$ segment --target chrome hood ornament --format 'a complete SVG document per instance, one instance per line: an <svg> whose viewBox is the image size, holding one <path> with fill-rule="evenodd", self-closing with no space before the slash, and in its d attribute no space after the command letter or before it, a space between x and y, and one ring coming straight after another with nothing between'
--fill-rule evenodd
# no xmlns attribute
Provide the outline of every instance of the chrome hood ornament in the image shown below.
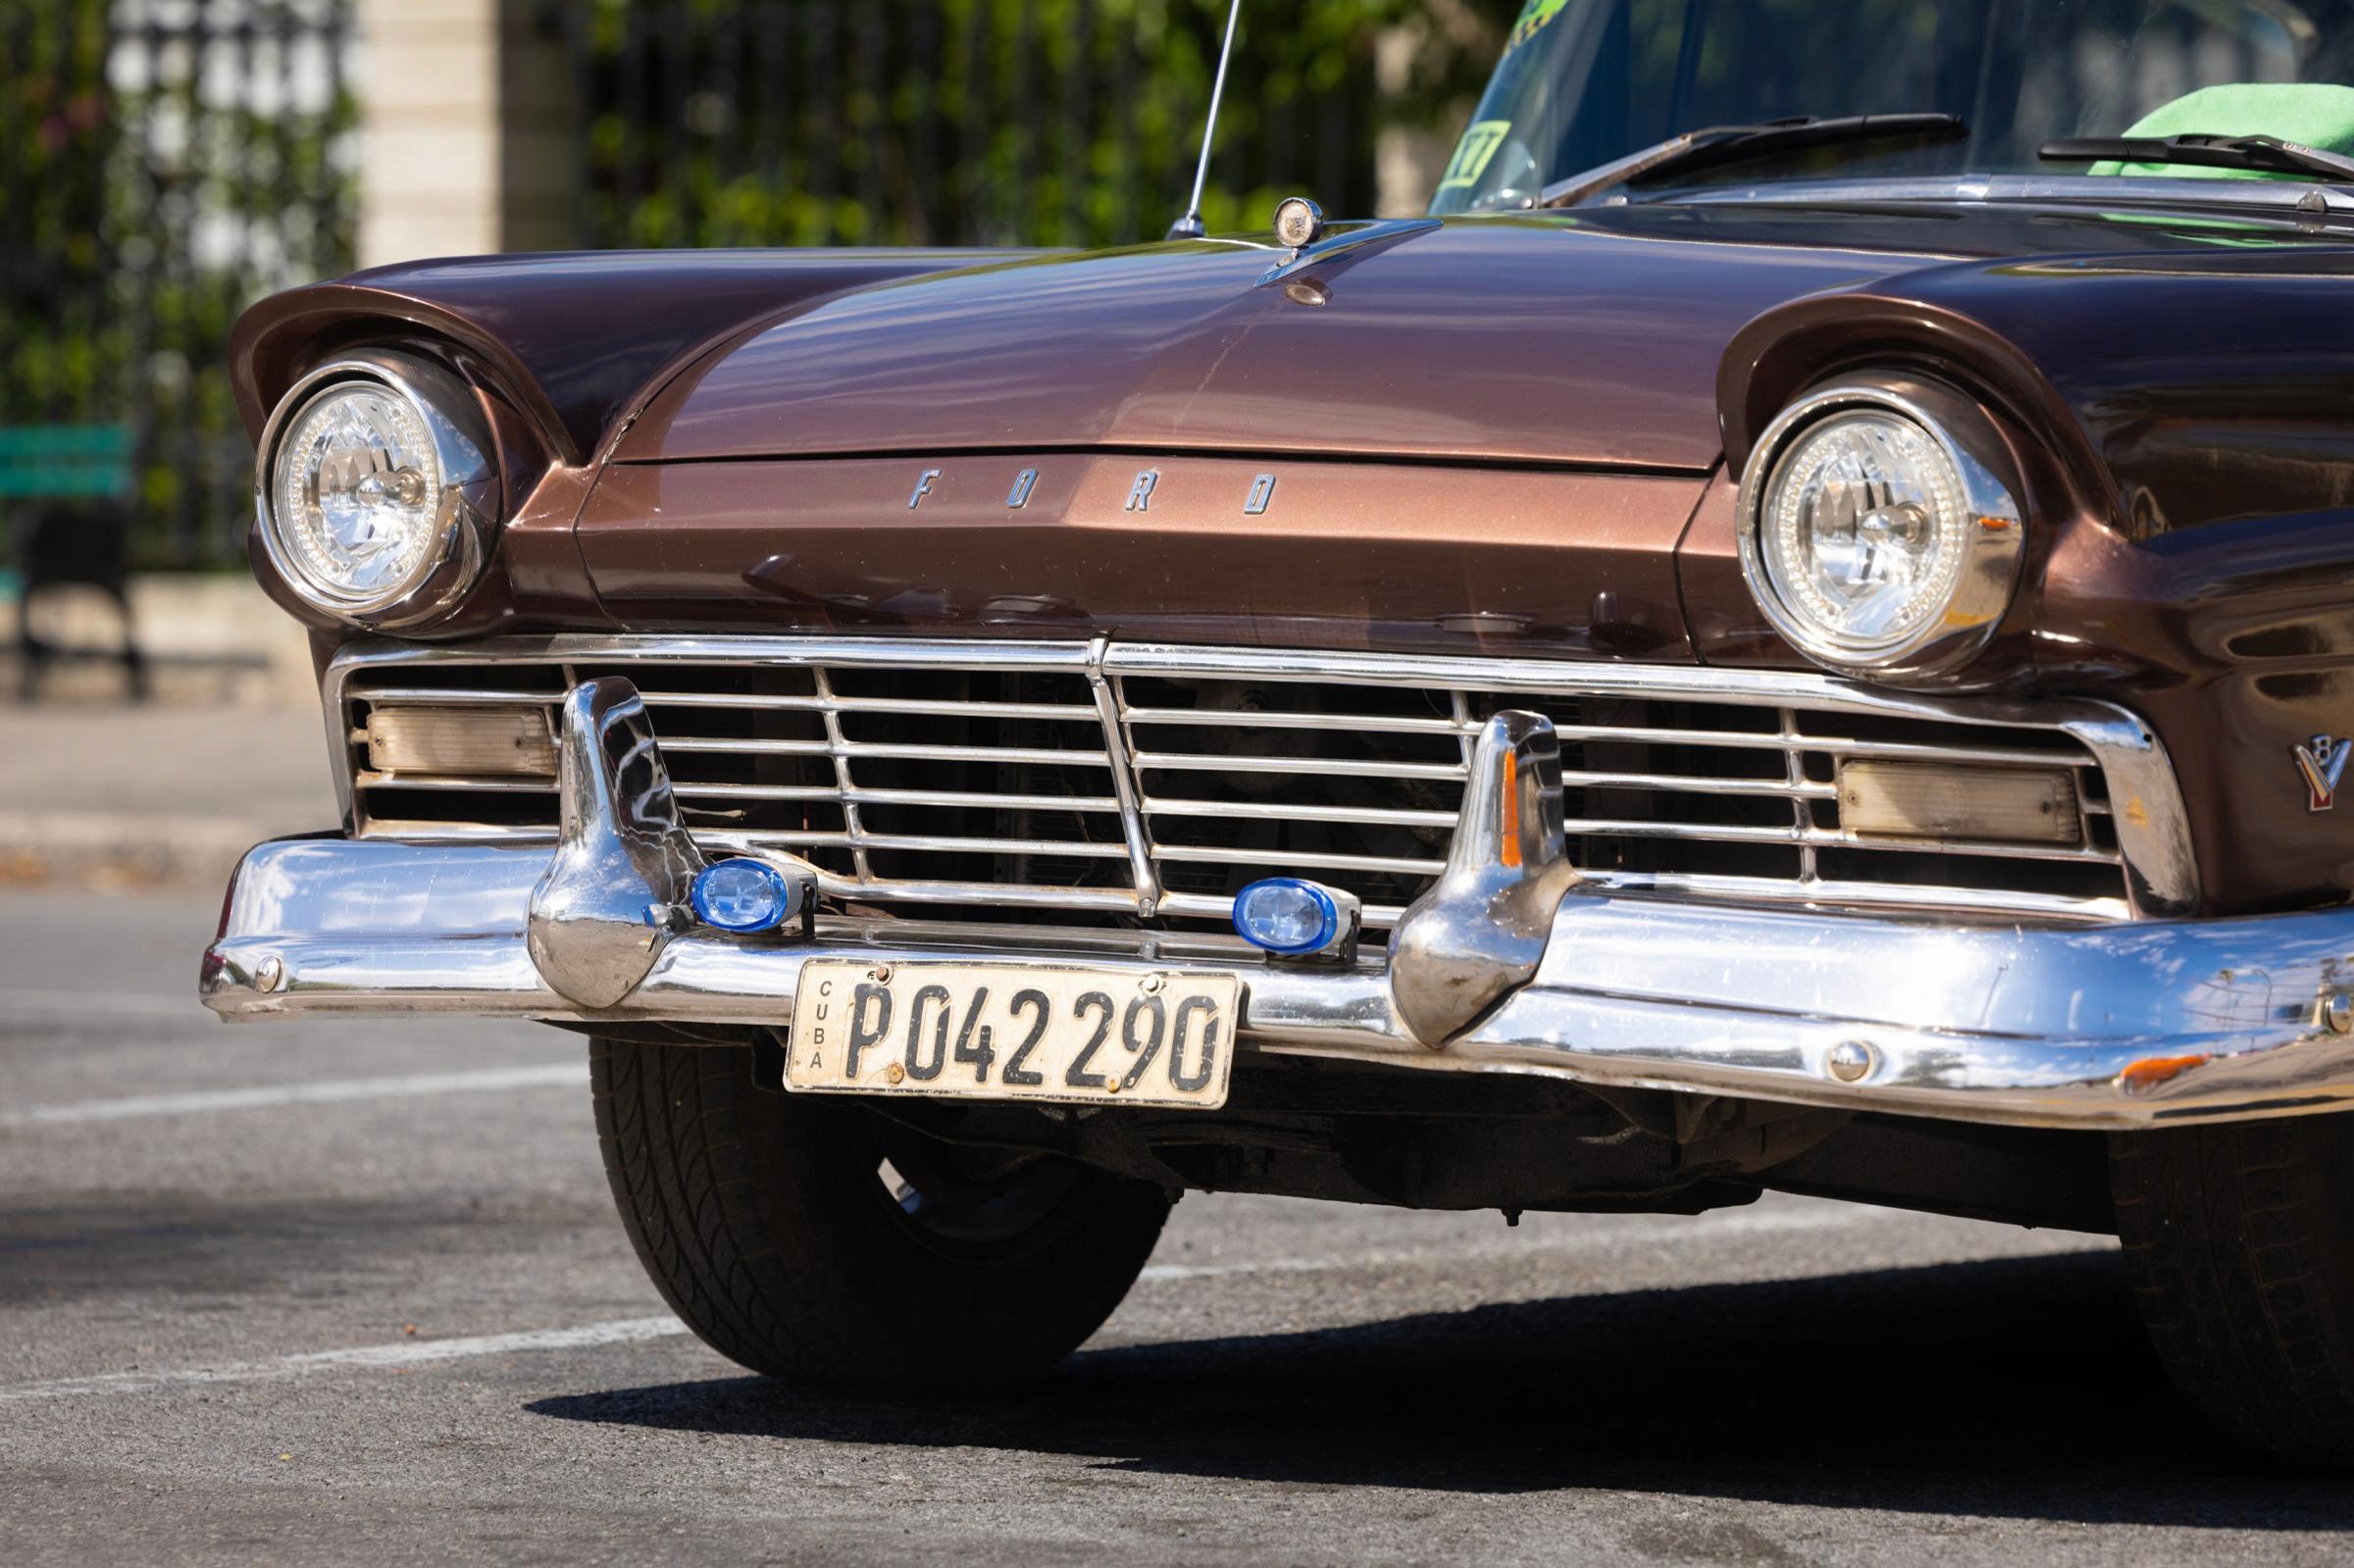
<svg viewBox="0 0 2354 1568"><path fill-rule="evenodd" d="M1271 226L1278 243L1288 248L1296 260L1300 252L1316 241L1325 231L1325 220L1321 207L1306 197L1291 196L1278 203Z"/></svg>

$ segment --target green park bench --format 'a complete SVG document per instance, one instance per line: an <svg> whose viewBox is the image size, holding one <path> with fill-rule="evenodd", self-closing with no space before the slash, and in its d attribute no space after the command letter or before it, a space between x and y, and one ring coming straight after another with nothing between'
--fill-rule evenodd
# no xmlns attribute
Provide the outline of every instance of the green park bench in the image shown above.
<svg viewBox="0 0 2354 1568"><path fill-rule="evenodd" d="M129 504L133 491L134 432L123 425L70 425L0 426L0 516L8 520L19 570L0 573L0 590L19 597L20 679L26 700L35 696L40 671L63 652L34 636L29 609L33 596L51 586L77 582L97 587L115 599L124 624L121 658L134 695L145 694L145 663L135 639L128 595Z"/></svg>
<svg viewBox="0 0 2354 1568"><path fill-rule="evenodd" d="M135 437L128 427L118 425L0 426L0 500L128 499Z"/></svg>

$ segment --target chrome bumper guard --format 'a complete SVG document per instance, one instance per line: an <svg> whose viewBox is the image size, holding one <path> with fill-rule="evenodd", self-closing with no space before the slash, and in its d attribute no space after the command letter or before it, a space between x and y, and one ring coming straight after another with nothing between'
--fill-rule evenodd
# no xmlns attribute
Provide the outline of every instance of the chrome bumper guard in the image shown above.
<svg viewBox="0 0 2354 1568"><path fill-rule="evenodd" d="M205 1003L226 1019L425 1013L780 1026L789 1021L801 968L811 958L970 962L1085 961L1116 969L1237 971L1245 982L1241 1038L1250 1049L1443 1071L1511 1073L2006 1124L2099 1128L2228 1120L2340 1108L2354 1101L2354 910L2106 926L2003 927L1745 907L1594 889L1561 862L1559 752L1541 716L1499 714L1484 735L1448 873L1400 925L1393 963L1272 963L1234 939L1155 934L829 916L790 935L741 937L693 924L685 891L702 858L680 826L657 742L629 683L605 679L576 687L565 703L560 750L564 829L558 845L410 843L324 836L265 842L241 863L199 983Z"/></svg>

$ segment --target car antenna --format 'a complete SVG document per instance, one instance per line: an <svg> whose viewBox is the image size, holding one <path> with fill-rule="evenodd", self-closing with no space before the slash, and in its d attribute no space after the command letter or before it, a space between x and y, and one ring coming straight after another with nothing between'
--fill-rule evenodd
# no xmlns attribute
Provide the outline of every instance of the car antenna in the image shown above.
<svg viewBox="0 0 2354 1568"><path fill-rule="evenodd" d="M1242 0L1232 0L1205 124L1202 151L1188 210L1167 231L1165 238L1170 241L1203 237L1205 229L1201 214L1203 198L1225 77L1237 27Z"/></svg>

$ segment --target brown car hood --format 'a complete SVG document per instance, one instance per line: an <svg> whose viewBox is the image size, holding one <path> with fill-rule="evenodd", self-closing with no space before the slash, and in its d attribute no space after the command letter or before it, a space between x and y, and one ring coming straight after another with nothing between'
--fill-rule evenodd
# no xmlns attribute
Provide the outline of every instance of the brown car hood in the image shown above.
<svg viewBox="0 0 2354 1568"><path fill-rule="evenodd" d="M1705 471L1720 454L1714 378L1726 343L1743 324L1774 305L1922 265L1922 253L1633 230L1580 221L1487 220L1390 227L1269 280L1289 253L1259 243L1209 241L1007 261L885 284L829 300L746 333L665 387L615 452L620 462L1070 448L1500 460L1656 470Z"/></svg>

